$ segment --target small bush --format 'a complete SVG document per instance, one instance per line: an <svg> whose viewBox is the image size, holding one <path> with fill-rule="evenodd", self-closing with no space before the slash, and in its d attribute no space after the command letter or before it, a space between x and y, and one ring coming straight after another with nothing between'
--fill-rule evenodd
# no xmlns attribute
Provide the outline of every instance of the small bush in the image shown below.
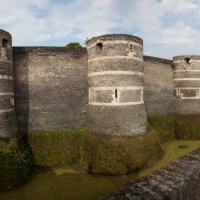
<svg viewBox="0 0 200 200"><path fill-rule="evenodd" d="M175 134L177 139L188 139L195 140L200 139L200 115L176 115L175 118Z"/></svg>
<svg viewBox="0 0 200 200"><path fill-rule="evenodd" d="M173 116L153 116L148 118L149 125L149 129L152 130L154 130L155 133L158 137L161 143L164 143L171 140L175 139L175 117Z"/></svg>
<svg viewBox="0 0 200 200"><path fill-rule="evenodd" d="M158 137L161 143L164 143L170 140L177 139L197 140L200 139L200 115L176 115L172 116L156 116L150 117L148 118L149 124L149 128L155 132L155 133Z"/></svg>
<svg viewBox="0 0 200 200"><path fill-rule="evenodd" d="M48 167L46 168L53 167L71 165L75 165L79 163L80 157L80 148L82 140L82 135L88 130L84 128L81 129L68 131L39 131L29 134L28 138L29 144L33 152L37 167L38 166L43 167Z"/></svg>
<svg viewBox="0 0 200 200"><path fill-rule="evenodd" d="M32 154L29 148L24 145L20 146L18 145L22 144L20 140L20 143L19 140L16 136L14 137L5 141L1 140L0 143L0 190L8 189L21 184L27 181L30 177L33 171L34 162Z"/></svg>
<svg viewBox="0 0 200 200"><path fill-rule="evenodd" d="M80 165L88 172L94 174L114 175L118 175L127 174L140 169L144 167L152 164L159 159L162 155L162 150L160 145L157 139L153 133L149 133L144 135L133 137L112 136L100 134L87 133L84 136L82 144L81 153L81 158Z"/></svg>
<svg viewBox="0 0 200 200"><path fill-rule="evenodd" d="M80 43L77 42L74 42L67 44L66 47L71 48L73 48L82 47Z"/></svg>

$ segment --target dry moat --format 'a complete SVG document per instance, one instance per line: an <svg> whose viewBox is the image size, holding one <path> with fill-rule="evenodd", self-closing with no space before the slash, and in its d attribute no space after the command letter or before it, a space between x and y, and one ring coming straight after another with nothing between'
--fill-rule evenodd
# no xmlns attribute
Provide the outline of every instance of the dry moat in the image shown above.
<svg viewBox="0 0 200 200"><path fill-rule="evenodd" d="M200 141L200 55L184 55L175 57L171 60L143 55L143 40L136 36L124 34L110 34L94 37L86 42L88 48L52 47L12 47L12 37L10 33L0 29L0 193L0 200L30 200L43 199L47 200L62 199L77 200L75 199L88 200L103 198L102 200L142 199L149 200L177 199L186 200L200 199ZM122 191L108 194L121 188L128 182Z"/></svg>
<svg viewBox="0 0 200 200"><path fill-rule="evenodd" d="M128 181L133 180L145 175L158 168L166 166L170 162L200 147L200 141L173 140L164 144L163 147L165 154L163 158L151 167L134 174L125 176L96 176L88 175L78 170L70 168L61 168L43 172L35 172L30 182L21 187L15 189L11 191L0 193L0 200L43 200L41 199L50 200L58 199L63 200L67 200L65 199L74 200L80 199L83 200L96 200L105 195L111 192L116 191L123 188L123 187Z"/></svg>

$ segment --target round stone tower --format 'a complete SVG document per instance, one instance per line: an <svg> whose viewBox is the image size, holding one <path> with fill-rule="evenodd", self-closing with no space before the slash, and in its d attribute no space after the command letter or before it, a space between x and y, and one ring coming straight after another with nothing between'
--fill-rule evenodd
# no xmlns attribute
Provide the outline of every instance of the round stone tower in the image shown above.
<svg viewBox="0 0 200 200"><path fill-rule="evenodd" d="M8 137L12 135L12 133L16 132L16 119L15 115L14 96L14 90L13 71L12 50L12 39L11 35L7 32L3 30L0 29L0 137Z"/></svg>
<svg viewBox="0 0 200 200"><path fill-rule="evenodd" d="M88 115L88 127L92 132L116 135L135 135L145 133L147 122L143 98L143 43L142 39L131 35L119 34L110 34L108 35L104 35L90 39L87 46L88 52L88 74L89 92Z"/></svg>
<svg viewBox="0 0 200 200"><path fill-rule="evenodd" d="M175 113L178 114L200 114L200 56L190 55L185 55L183 56L177 56L173 58L174 68L174 85L175 105Z"/></svg>

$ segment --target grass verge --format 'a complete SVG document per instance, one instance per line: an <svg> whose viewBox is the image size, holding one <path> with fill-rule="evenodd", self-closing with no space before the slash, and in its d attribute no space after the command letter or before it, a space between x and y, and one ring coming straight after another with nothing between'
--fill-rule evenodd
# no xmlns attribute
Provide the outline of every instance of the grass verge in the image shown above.
<svg viewBox="0 0 200 200"><path fill-rule="evenodd" d="M0 144L0 190L8 189L21 184L27 181L31 175L33 171L34 162L32 154L30 149L23 144L17 136L13 136L12 138L8 139L5 140L1 139Z"/></svg>
<svg viewBox="0 0 200 200"><path fill-rule="evenodd" d="M162 154L162 150L156 136L152 133L147 133L147 134L135 137L130 137L114 136L99 134L88 133L84 135L82 144L81 153L81 166L88 172L93 174L116 175L128 174L143 168L152 165L156 161L161 158Z"/></svg>
<svg viewBox="0 0 200 200"><path fill-rule="evenodd" d="M128 181L133 180L145 175L158 168L167 166L171 161L175 160L184 155L194 150L200 146L200 141L187 141L183 140L179 141L173 140L162 145L165 153L163 157L157 162L152 166L147 169L140 170L141 172L126 176L116 176L112 177L108 176L92 176L76 170L70 168L66 168L54 169L51 171L39 173L35 174L30 182L23 186L10 191L7 191L0 194L0 200L20 200L24 199L33 200L39 200L43 199L48 200L56 200L54 199L64 200L68 199L73 200L81 199L82 200L95 200L111 192L120 190ZM189 146L184 149L178 147L182 144L185 144Z"/></svg>

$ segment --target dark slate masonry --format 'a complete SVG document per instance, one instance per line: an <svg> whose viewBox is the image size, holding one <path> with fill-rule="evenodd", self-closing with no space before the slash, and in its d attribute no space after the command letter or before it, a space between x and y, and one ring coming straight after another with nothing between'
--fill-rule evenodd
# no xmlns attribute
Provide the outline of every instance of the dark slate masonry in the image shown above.
<svg viewBox="0 0 200 200"><path fill-rule="evenodd" d="M147 56L144 56L144 99L147 115L147 116L162 115L169 115L173 113L174 111L174 103L173 82L173 75L172 60L170 60L159 58Z"/></svg>
<svg viewBox="0 0 200 200"><path fill-rule="evenodd" d="M64 129L74 129L86 126L86 105L88 100L87 73L87 53L85 48L77 48L73 49L62 47L13 47L14 55L14 72L15 92L15 96L17 119L19 131L27 131Z"/></svg>
<svg viewBox="0 0 200 200"><path fill-rule="evenodd" d="M29 132L39 130L72 129L83 127L87 125L86 114L86 109L88 102L88 83L100 87L112 87L119 86L122 88L129 85L137 87L144 86L144 91L143 96L145 109L138 118L134 117L124 121L129 124L135 119L135 124L139 123L136 119L141 120L142 116L165 115L169 115L175 112L185 114L190 113L199 112L200 95L200 67L199 56L178 56L173 59L180 62L176 63L171 60L142 55L143 50L142 47L143 42L140 38L130 35L121 34L107 35L96 37L90 40L88 46L94 45L89 50L91 58L88 63L87 48L77 48L73 49L64 47L17 47L11 48L11 35L5 31L1 30L2 40L2 58L0 64L0 75L1 73L0 87L1 93L7 93L11 96L5 94L0 101L3 108L7 109L11 109L15 102L15 108L17 119L18 128L20 132L25 131ZM139 101L142 95L139 90L129 91L118 91L122 93L115 94L113 89L112 93L102 90L96 92L97 96L91 96L91 100L107 103L112 101L114 95L121 95L120 103L131 101ZM101 74L106 71L131 71L136 73L135 76L129 75L108 75L92 77L87 78L87 73L97 73ZM113 113L112 108L107 111L109 116L116 115L116 120L112 120L115 131L121 122L125 124L120 115L114 112ZM187 73L183 71L178 71L174 74L174 70L185 70L185 66L180 63L185 63L187 59L190 64ZM7 127L13 122L14 116L9 120L1 121ZM185 80L173 82L175 77L179 78L190 78L190 81ZM96 58L109 55L110 59L94 59ZM139 58L137 59L126 59L131 56ZM101 123L96 123L96 127L102 127ZM4 62L6 56L11 62ZM182 99L178 98L174 101L175 97L182 95ZM5 47L9 50L5 56ZM126 108L119 112L126 113ZM13 91L13 81L14 83L14 95L11 95ZM103 114L96 117L103 118ZM179 87L177 92L173 89ZM109 128L105 123L105 129ZM138 106L137 110L142 110ZM12 60L14 65L12 69ZM12 57L12 49L13 51L13 60ZM14 69L14 76L12 80L13 73ZM140 75L144 72L143 77ZM196 70L195 74L192 70ZM188 95L189 99L185 99ZM102 48L101 43L104 45Z"/></svg>
<svg viewBox="0 0 200 200"><path fill-rule="evenodd" d="M144 177L135 181L129 182L124 189L118 192L108 195L100 200L199 200L200 198L200 149L198 149L191 153L190 153L183 157L173 162L166 168L157 170L146 177Z"/></svg>
<svg viewBox="0 0 200 200"><path fill-rule="evenodd" d="M143 97L144 82L143 52L143 40L134 36L122 34L113 34L111 35L103 35L99 37L92 38L88 43L87 47L88 55L88 76L89 98L87 114L88 118L87 125L92 132L98 133L118 135L134 135L147 133L146 132L147 121Z"/></svg>
<svg viewBox="0 0 200 200"><path fill-rule="evenodd" d="M174 68L174 85L175 103L174 112L178 114L199 114L200 112L200 56L184 55L186 56L178 56L173 58Z"/></svg>
<svg viewBox="0 0 200 200"><path fill-rule="evenodd" d="M36 130L46 129L50 130L59 129L72 129L82 127L86 125L86 106L88 101L87 66L88 66L92 73L92 68L87 63L87 52L86 48L81 48L71 49L64 47L14 47L13 50L14 72L15 100L18 127L20 131L26 131L30 132ZM172 112L173 91L172 87L173 71L171 65L173 61L164 59L146 56L144 56L144 83L145 89L144 98L147 115L163 114L166 115ZM122 66L122 63L125 63L124 70L130 70L141 71L141 67L139 62L137 63L133 60L128 61L124 59L121 64L119 61L115 64L115 68L112 67L109 62L105 63L103 59L98 67L94 72L107 69L106 68L110 67L110 70L120 70Z"/></svg>
<svg viewBox="0 0 200 200"><path fill-rule="evenodd" d="M14 98L14 87L13 72L13 68L12 47L12 36L7 32L3 30L0 30L0 138L3 137L9 137L13 134L17 132L16 119L15 111Z"/></svg>

